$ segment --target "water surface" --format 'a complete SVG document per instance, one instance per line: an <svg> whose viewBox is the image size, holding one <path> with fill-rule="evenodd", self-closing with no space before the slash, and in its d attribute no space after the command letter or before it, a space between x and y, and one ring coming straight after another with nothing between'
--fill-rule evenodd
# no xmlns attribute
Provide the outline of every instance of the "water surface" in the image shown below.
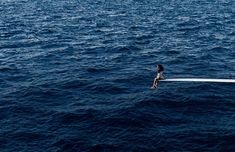
<svg viewBox="0 0 235 152"><path fill-rule="evenodd" d="M157 90L153 91L149 90L156 73L155 68L156 64L163 64L165 68L165 77L170 78L182 77L219 78L235 78L235 5L233 1L223 0L211 0L188 1L172 0L166 1L112 0L108 1L102 0L93 1L89 0L56 0L1 0L0 5L0 145L1 151L74 151L235 151L235 117L234 84L208 83L183 83L161 82Z"/></svg>

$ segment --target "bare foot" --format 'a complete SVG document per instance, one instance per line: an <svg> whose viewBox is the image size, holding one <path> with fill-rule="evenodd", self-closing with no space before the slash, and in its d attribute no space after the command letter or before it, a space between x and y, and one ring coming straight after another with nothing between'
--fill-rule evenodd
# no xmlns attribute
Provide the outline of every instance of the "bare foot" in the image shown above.
<svg viewBox="0 0 235 152"><path fill-rule="evenodd" d="M157 87L153 86L149 89L157 89L155 88Z"/></svg>

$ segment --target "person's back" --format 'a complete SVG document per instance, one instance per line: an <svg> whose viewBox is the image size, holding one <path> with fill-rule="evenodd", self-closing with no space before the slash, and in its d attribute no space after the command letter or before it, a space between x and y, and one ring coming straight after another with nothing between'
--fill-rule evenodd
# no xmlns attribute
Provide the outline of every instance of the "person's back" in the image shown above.
<svg viewBox="0 0 235 152"><path fill-rule="evenodd" d="M164 79L163 74L164 69L162 65L159 64L157 67L159 67L157 69L158 75L157 73L157 78L162 79Z"/></svg>

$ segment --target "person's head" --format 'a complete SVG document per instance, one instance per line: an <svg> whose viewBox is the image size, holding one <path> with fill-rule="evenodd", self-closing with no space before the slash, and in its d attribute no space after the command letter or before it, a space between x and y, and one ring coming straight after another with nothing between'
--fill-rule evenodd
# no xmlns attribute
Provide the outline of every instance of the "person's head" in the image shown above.
<svg viewBox="0 0 235 152"><path fill-rule="evenodd" d="M164 71L164 69L162 65L160 64L158 64L157 67L157 71L160 72Z"/></svg>

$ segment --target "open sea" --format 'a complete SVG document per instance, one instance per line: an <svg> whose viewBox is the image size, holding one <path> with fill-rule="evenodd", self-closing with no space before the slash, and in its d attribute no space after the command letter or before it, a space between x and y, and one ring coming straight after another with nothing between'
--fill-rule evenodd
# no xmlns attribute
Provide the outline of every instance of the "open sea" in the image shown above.
<svg viewBox="0 0 235 152"><path fill-rule="evenodd" d="M154 91L149 89L156 74L156 64L162 64L165 69L164 74L165 78L216 78L235 79L235 1L231 0L0 0L0 152L150 152L188 152L192 151L201 152L207 151L220 152L235 152L235 84L227 83L171 82L159 82L159 87Z"/></svg>

